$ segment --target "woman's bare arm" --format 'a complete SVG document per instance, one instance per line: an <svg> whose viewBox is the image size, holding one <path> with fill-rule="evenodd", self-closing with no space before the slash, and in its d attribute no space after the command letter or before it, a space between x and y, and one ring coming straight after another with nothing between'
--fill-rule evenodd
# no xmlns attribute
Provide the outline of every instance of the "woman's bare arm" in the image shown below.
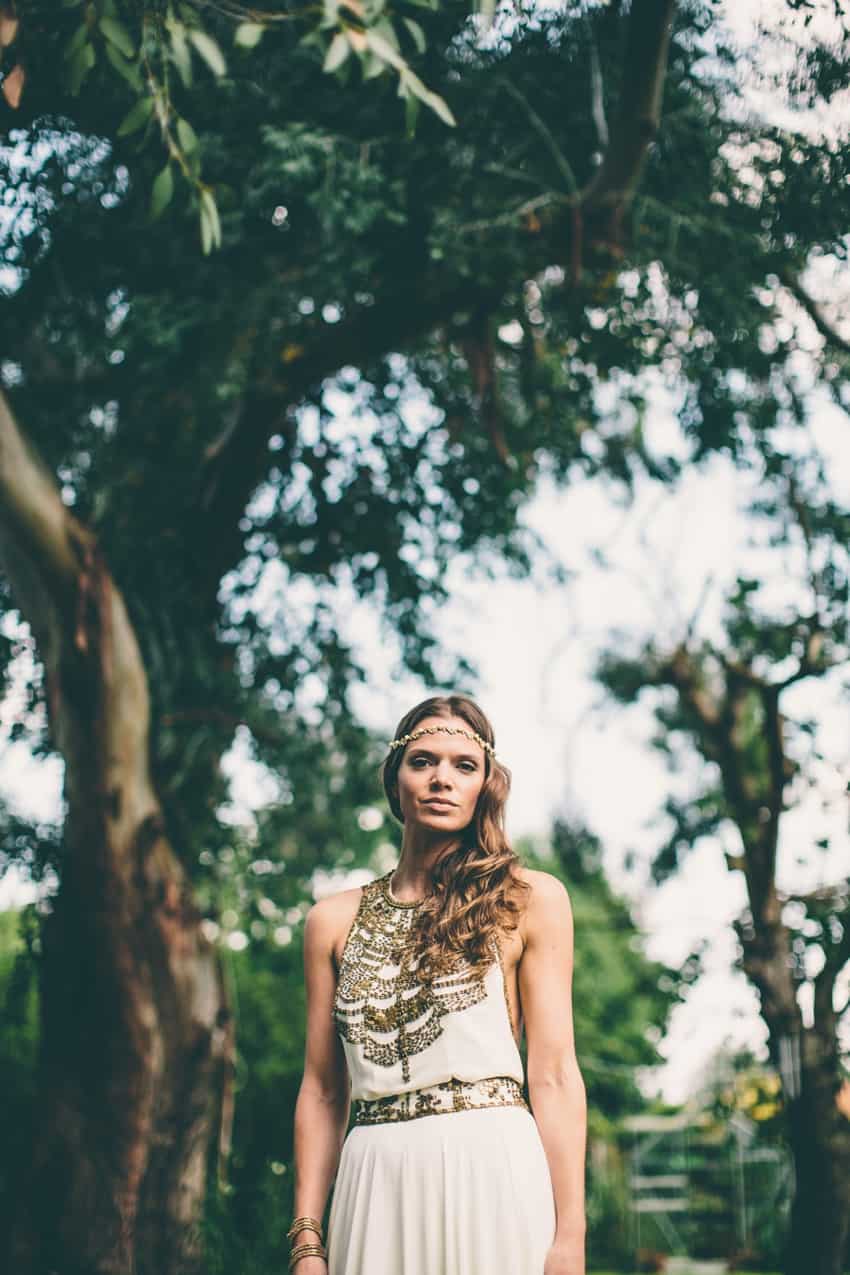
<svg viewBox="0 0 850 1275"><path fill-rule="evenodd" d="M339 924L340 908L336 898L329 898L315 903L307 914L305 922L303 958L307 1003L307 1022L304 1071L295 1107L294 1138L295 1179L294 1196L294 1217L308 1216L321 1221L336 1172L348 1122L350 1105L350 1083L344 1055L332 1014L332 1004L336 988L333 946ZM295 1267L296 1275L320 1275L327 1269L324 1258L306 1256ZM293 1238L294 1245L317 1240L315 1233L306 1229Z"/></svg>
<svg viewBox="0 0 850 1275"><path fill-rule="evenodd" d="M526 945L519 966L519 984L528 1044L527 1076L530 1102L548 1161L556 1205L556 1237L545 1268L546 1275L584 1275L585 1215L584 1192L587 1111L585 1088L575 1054L572 1007L573 923L568 893L562 883L548 872L528 872L528 879L533 888L525 916Z"/></svg>

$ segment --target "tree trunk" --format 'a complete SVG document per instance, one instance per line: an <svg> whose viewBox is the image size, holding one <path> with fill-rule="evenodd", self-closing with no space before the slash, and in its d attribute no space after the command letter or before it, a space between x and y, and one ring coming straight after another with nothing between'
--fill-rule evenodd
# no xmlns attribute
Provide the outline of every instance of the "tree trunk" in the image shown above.
<svg viewBox="0 0 850 1275"><path fill-rule="evenodd" d="M781 1078L788 1117L788 1133L794 1169L795 1185L785 1263L785 1275L843 1275L850 1223L850 1122L838 1106L841 1078L832 1005L822 1010L817 996L815 1025L805 1029L796 994L789 931L779 918L780 908L771 882L751 934L742 933L743 967L760 994L762 1015L770 1034L771 1053Z"/></svg>
<svg viewBox="0 0 850 1275"><path fill-rule="evenodd" d="M0 396L0 555L22 613L31 626L44 664L50 729L65 762L66 823L60 889L43 927L39 1082L30 1163L23 1168L5 1231L5 1268L22 1275L185 1275L203 1268L200 1230L209 1149L221 1096L232 1077L233 1033L222 973L216 952L204 936L181 864L169 843L149 772L149 703L146 677L132 626L94 538L63 505L52 477L27 448L4 401Z"/></svg>
<svg viewBox="0 0 850 1275"><path fill-rule="evenodd" d="M843 1275L850 1236L850 1120L840 1111L837 1101L840 1080L832 1043L821 1040L816 1032L807 1029L801 1039L800 1093L789 1101L789 1131L795 1174L795 1189L785 1265L786 1275Z"/></svg>

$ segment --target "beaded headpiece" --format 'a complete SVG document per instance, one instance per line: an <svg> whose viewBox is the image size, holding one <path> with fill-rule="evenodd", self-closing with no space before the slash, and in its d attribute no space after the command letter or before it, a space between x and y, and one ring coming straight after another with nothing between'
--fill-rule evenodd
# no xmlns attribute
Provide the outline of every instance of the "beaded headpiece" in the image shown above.
<svg viewBox="0 0 850 1275"><path fill-rule="evenodd" d="M493 745L474 731L448 726L421 727L413 732L392 740L388 745L388 749L392 751L399 747L403 748L406 744L426 734L441 732L464 735L478 743L491 758L496 759Z"/></svg>

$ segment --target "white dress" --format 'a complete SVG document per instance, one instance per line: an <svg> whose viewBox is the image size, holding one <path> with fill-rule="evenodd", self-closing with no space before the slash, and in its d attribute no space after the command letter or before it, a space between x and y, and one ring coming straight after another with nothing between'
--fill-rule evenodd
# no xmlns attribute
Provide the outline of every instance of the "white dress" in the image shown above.
<svg viewBox="0 0 850 1275"><path fill-rule="evenodd" d="M333 1011L349 1070L356 1119L343 1144L331 1202L327 1234L329 1275L541 1275L555 1229L555 1207L548 1165L537 1125L524 1099L522 1062L511 1020L500 945L494 937L492 962L486 969L465 963L429 984L419 983L410 942L418 902L403 903L392 897L389 873L366 885L342 957Z"/></svg>

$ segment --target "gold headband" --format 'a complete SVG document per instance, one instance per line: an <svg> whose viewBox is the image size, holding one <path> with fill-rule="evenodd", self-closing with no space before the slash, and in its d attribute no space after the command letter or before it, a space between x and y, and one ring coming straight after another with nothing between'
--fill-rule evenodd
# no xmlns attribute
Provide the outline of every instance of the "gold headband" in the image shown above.
<svg viewBox="0 0 850 1275"><path fill-rule="evenodd" d="M441 732L464 735L478 743L490 757L496 760L493 745L481 737L477 732L464 729L445 726L435 726L422 728L393 740L387 745L390 751L402 747L423 735Z"/></svg>

